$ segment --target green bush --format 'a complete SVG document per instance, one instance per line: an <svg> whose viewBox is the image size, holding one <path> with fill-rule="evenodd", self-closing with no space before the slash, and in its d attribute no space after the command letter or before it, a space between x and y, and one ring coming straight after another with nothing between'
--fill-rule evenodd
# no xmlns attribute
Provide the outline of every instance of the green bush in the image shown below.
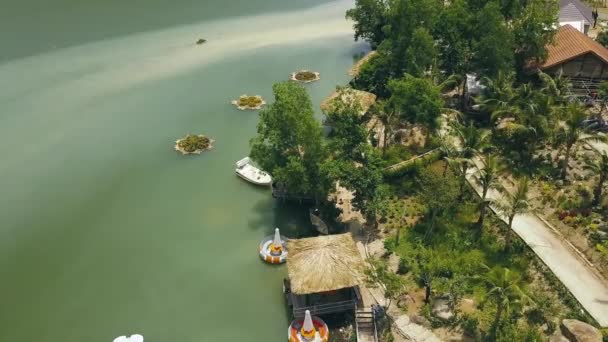
<svg viewBox="0 0 608 342"><path fill-rule="evenodd" d="M478 340L479 336L479 320L475 317L468 315L464 314L462 318L461 324L464 334L476 340Z"/></svg>
<svg viewBox="0 0 608 342"><path fill-rule="evenodd" d="M411 263L412 265L412 260L409 260L409 258L401 257L400 256L397 273L400 274L406 274L410 272L412 268Z"/></svg>

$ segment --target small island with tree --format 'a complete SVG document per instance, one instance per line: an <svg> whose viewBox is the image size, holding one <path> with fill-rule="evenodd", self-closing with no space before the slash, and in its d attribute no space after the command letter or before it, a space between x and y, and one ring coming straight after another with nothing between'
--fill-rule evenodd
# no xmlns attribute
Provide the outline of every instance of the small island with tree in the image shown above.
<svg viewBox="0 0 608 342"><path fill-rule="evenodd" d="M309 83L314 82L320 80L320 74L321 73L312 71L304 70L299 70L301 71L293 72L291 75L290 79L294 81L298 81L304 83Z"/></svg>
<svg viewBox="0 0 608 342"><path fill-rule="evenodd" d="M237 100L233 100L231 103L236 106L240 110L258 110L262 108L266 103L263 98L259 95L249 95L245 94L240 96Z"/></svg>
<svg viewBox="0 0 608 342"><path fill-rule="evenodd" d="M188 134L187 136L177 140L174 147L176 151L180 152L184 155L191 154L200 154L213 148L213 140L206 136L201 134L201 135Z"/></svg>

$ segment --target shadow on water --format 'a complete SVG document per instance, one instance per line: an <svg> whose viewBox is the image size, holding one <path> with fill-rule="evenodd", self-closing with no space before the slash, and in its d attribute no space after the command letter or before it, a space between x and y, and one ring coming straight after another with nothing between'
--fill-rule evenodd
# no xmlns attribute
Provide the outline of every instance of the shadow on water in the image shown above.
<svg viewBox="0 0 608 342"><path fill-rule="evenodd" d="M302 204L289 202L283 202L275 199L270 196L267 198L257 203L254 208L258 215L255 219L249 221L248 225L251 229L260 230L266 235L271 235L275 228L280 228L281 234L289 238L301 238L319 235L311 223L308 214L310 206ZM272 222L272 225L268 225L268 222Z"/></svg>

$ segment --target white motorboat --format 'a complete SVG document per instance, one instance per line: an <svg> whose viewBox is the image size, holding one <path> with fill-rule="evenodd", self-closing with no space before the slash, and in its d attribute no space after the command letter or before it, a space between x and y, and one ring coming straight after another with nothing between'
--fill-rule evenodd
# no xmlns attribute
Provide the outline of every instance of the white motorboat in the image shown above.
<svg viewBox="0 0 608 342"><path fill-rule="evenodd" d="M271 185L272 179L270 175L264 171L261 170L252 164L251 159L247 157L240 160L236 163L236 174L240 177L254 184L261 185Z"/></svg>
<svg viewBox="0 0 608 342"><path fill-rule="evenodd" d="M120 336L114 339L113 342L144 342L144 340L143 336L138 334L135 334L128 337L126 336Z"/></svg>

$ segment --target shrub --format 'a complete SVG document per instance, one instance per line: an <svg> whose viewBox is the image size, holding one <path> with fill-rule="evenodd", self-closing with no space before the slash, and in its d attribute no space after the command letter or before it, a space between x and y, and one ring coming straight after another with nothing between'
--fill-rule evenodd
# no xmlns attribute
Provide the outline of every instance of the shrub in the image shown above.
<svg viewBox="0 0 608 342"><path fill-rule="evenodd" d="M461 326L465 335L466 335L473 338L473 339L478 340L479 334L479 322L478 318L468 315L464 314L462 318Z"/></svg>
<svg viewBox="0 0 608 342"><path fill-rule="evenodd" d="M294 77L296 80L303 81L308 81L316 79L316 77L317 77L315 73L310 71L300 71L296 73L295 73Z"/></svg>
<svg viewBox="0 0 608 342"><path fill-rule="evenodd" d="M194 135L189 135L179 141L178 146L185 151L191 153L198 150L205 150L209 147L211 142L209 138L204 136Z"/></svg>
<svg viewBox="0 0 608 342"><path fill-rule="evenodd" d="M238 105L244 107L249 107L251 108L259 106L262 102L262 98L255 96L243 96L238 99Z"/></svg>
<svg viewBox="0 0 608 342"><path fill-rule="evenodd" d="M410 258L400 257L398 267L397 273L400 274L406 274L410 272L412 268L411 263L412 265L412 260L408 259Z"/></svg>

